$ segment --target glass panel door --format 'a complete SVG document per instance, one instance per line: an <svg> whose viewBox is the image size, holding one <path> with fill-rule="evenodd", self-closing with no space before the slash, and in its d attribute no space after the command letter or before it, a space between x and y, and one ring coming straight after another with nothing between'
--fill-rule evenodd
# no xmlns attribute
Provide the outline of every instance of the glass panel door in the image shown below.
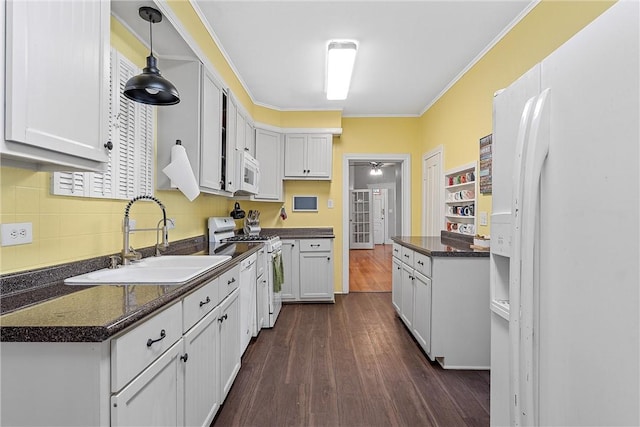
<svg viewBox="0 0 640 427"><path fill-rule="evenodd" d="M373 249L374 245L373 238L372 207L372 190L352 190L350 208L351 213L350 222L350 249Z"/></svg>

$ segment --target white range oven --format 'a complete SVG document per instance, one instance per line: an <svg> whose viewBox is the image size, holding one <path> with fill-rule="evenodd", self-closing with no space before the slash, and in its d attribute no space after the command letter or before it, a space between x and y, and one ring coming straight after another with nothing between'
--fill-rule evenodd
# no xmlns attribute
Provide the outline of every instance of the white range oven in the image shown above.
<svg viewBox="0 0 640 427"><path fill-rule="evenodd" d="M213 217L208 220L209 230L210 254L226 254L233 255L236 249L234 243L264 242L266 251L266 267L263 263L264 269L263 278L266 282L266 291L262 300L256 299L256 319L264 318L263 324L256 327L258 331L262 328L270 328L274 326L282 306L281 289L275 289L274 272L274 265L282 256L282 243L278 236L260 234L260 227L253 227L254 234L234 234L235 222L233 218L227 217ZM256 288L256 295L260 295L260 290ZM261 317L261 306L265 311ZM258 260L258 272L260 269L260 260ZM257 288L261 285L257 283Z"/></svg>

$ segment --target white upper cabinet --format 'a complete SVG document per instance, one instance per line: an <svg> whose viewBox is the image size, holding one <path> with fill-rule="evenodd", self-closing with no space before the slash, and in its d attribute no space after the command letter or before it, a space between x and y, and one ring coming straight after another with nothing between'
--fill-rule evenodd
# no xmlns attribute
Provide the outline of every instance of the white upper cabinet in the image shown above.
<svg viewBox="0 0 640 427"><path fill-rule="evenodd" d="M255 131L256 138L255 147L255 156L260 165L260 178L259 193L253 196L253 200L268 201L283 201L283 182L282 159L283 154L282 145L282 134L275 132L258 128Z"/></svg>
<svg viewBox="0 0 640 427"><path fill-rule="evenodd" d="M217 82L204 68L199 61L162 60L162 74L178 88L181 100L179 104L158 108L157 119L158 134L157 143L157 185L159 189L172 189L170 180L162 170L171 162L171 149L178 139L184 148L201 191L209 193L223 194L230 189L223 184L223 171L229 171L228 156L224 158L222 149L223 139L223 94Z"/></svg>
<svg viewBox="0 0 640 427"><path fill-rule="evenodd" d="M5 138L0 143L0 151L4 164L47 170L102 170L108 159L108 151L105 147L108 138L107 119L109 104L109 80L110 1L77 0L52 2L8 1L2 6L3 12L6 4L5 125Z"/></svg>
<svg viewBox="0 0 640 427"><path fill-rule="evenodd" d="M284 179L299 179L330 180L332 171L332 134L288 134L285 139L284 160Z"/></svg>

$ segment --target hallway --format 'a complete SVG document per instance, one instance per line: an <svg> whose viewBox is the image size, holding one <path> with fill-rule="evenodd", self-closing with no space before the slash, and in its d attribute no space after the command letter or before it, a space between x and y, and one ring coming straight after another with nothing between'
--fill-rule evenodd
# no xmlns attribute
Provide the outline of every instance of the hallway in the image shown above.
<svg viewBox="0 0 640 427"><path fill-rule="evenodd" d="M392 244L386 244L384 245L375 245L373 249L353 249L349 251L349 292L391 292L392 288L391 266L392 262Z"/></svg>
<svg viewBox="0 0 640 427"><path fill-rule="evenodd" d="M247 349L236 381L212 426L428 426L435 425L458 426L487 426L489 422L489 371L445 371L436 363L431 363L419 349L392 308L390 292L337 295L335 304L307 304L285 305L274 328L261 331L257 339Z"/></svg>

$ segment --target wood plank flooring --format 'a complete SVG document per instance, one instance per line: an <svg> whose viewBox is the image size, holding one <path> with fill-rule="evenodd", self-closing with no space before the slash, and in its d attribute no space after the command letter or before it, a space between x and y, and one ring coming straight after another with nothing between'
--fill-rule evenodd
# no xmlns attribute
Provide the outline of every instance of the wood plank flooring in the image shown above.
<svg viewBox="0 0 640 427"><path fill-rule="evenodd" d="M390 293L352 293L347 295L336 295L336 304L312 304L284 305L274 329L263 330L249 346L242 360L242 367L225 403L211 426L466 426L489 426L489 371L446 371L423 354L393 310Z"/></svg>
<svg viewBox="0 0 640 427"><path fill-rule="evenodd" d="M384 245L375 245L373 249L355 249L349 251L349 292L391 292L392 280L391 281L392 247L391 243Z"/></svg>

